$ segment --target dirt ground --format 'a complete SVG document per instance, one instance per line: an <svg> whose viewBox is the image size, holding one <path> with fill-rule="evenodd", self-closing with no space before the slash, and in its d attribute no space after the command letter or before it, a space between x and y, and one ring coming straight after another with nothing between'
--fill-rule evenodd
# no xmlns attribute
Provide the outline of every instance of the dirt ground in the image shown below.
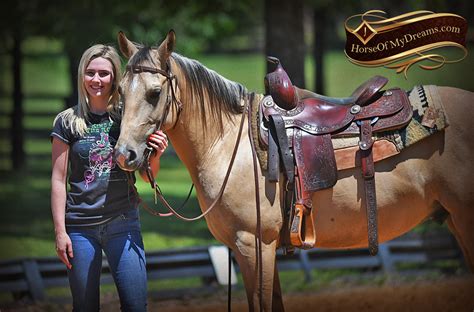
<svg viewBox="0 0 474 312"><path fill-rule="evenodd" d="M385 312L400 311L460 312L464 311L469 312L474 312L474 276L464 276L462 277L450 278L434 281L405 282L398 285L389 285L377 287L352 287L344 286L336 288L332 287L324 291L284 294L284 302L286 310L290 312L308 311L328 312L345 311L381 311ZM221 311L227 311L227 301L225 292L204 297L179 300L159 300L151 298L149 302L149 311L171 312L187 312L204 311L208 312ZM40 305L26 305L13 307L1 308L0 312L15 311L35 312L40 311L70 311L72 306L48 303ZM238 295L232 302L232 311L247 311L247 304L242 295ZM102 302L103 311L120 311L116 298L109 298Z"/></svg>
<svg viewBox="0 0 474 312"><path fill-rule="evenodd" d="M396 286L368 287L345 288L340 290L334 289L327 290L317 293L306 292L301 294L284 294L284 303L286 311L293 312L305 312L316 311L320 312L353 311L381 311L385 312L400 311L415 311L419 312L428 311L433 312L438 311L449 312L447 311L459 312L463 311L474 312L474 277L467 277L435 282L425 282L408 283ZM227 310L227 298L220 298L217 302L207 299L171 302L151 302L150 311L185 312L203 311L210 312ZM247 304L245 298L241 298L232 301L232 311L247 311Z"/></svg>

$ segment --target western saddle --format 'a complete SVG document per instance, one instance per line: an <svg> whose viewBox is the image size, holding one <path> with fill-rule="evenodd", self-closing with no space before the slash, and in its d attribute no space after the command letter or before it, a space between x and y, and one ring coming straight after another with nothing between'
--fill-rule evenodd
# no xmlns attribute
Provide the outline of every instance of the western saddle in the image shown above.
<svg viewBox="0 0 474 312"><path fill-rule="evenodd" d="M361 85L348 98L330 98L294 86L277 58L269 57L268 60L276 66L275 70L266 75L265 80L266 95L259 105L259 122L260 140L268 149L268 166L267 179L271 182L279 182L280 166L284 175L285 225L282 231L282 247L291 252L294 247L303 248L313 248L316 242L316 237L312 214L312 194L317 191L333 187L338 180L336 160L331 138L349 136L360 136L359 149L365 193L365 204L367 212L369 252L374 256L378 250L377 217L377 208L374 176L375 172L372 154L373 133L403 128L411 121L412 109L407 96L403 90L397 88L381 91L388 81L385 77L375 76Z"/></svg>

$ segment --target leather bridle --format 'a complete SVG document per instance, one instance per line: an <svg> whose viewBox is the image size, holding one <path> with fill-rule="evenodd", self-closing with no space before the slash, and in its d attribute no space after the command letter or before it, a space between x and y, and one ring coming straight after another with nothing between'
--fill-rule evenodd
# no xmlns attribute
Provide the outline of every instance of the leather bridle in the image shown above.
<svg viewBox="0 0 474 312"><path fill-rule="evenodd" d="M156 128L159 130L166 119L172 104L176 104L178 113L175 123L173 127L175 126L183 107L182 103L178 100L176 96L175 89L173 86L173 80L176 80L176 77L171 71L169 63L167 62L167 66L168 70L166 71L155 67L151 67L142 65L126 65L126 72L130 72L132 74L139 74L144 72L154 74L159 74L165 77L168 84L167 100L165 106L165 110L163 115L159 122L157 123Z"/></svg>
<svg viewBox="0 0 474 312"><path fill-rule="evenodd" d="M144 72L154 74L159 74L165 77L168 84L167 100L166 100L164 112L162 117L156 125L156 129L160 129L167 117L171 106L175 102L177 106L178 115L175 124L179 118L180 113L182 110L182 103L177 99L173 85L173 80L176 80L176 76L171 72L169 63L167 63L168 70L166 71L155 67L151 67L142 65L126 65L126 72L130 72L132 74L139 74ZM154 149L147 145L144 154L147 164L146 173L150 183L150 186L154 189L156 189L157 185L152 173L149 161Z"/></svg>

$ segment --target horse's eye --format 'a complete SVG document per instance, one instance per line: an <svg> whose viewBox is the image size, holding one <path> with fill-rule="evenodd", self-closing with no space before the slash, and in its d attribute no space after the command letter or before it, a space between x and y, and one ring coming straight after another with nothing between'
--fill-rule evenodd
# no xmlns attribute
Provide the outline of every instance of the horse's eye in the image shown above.
<svg viewBox="0 0 474 312"><path fill-rule="evenodd" d="M147 92L147 97L149 102L155 105L158 101L161 93L161 88L157 87L152 89Z"/></svg>

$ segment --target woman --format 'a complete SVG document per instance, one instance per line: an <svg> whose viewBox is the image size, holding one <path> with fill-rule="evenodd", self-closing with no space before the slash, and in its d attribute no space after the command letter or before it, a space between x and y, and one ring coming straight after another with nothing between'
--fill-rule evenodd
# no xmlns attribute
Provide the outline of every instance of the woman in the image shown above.
<svg viewBox="0 0 474 312"><path fill-rule="evenodd" d="M51 135L52 141L52 176L51 205L56 238L56 248L58 256L67 267L72 295L74 311L99 311L99 290L102 259L102 251L106 256L119 294L122 311L146 311L146 262L139 221L138 202L134 177L129 181L125 172L116 165L112 156L114 147L120 132L120 121L118 83L121 77L120 66L120 58L113 47L102 45L95 45L84 51L78 69L78 105L57 114ZM149 144L156 151L151 161L153 173L155 176L159 167L159 158L166 148L168 143L165 135L160 130L149 137ZM67 175L69 187L67 191L66 182Z"/></svg>

